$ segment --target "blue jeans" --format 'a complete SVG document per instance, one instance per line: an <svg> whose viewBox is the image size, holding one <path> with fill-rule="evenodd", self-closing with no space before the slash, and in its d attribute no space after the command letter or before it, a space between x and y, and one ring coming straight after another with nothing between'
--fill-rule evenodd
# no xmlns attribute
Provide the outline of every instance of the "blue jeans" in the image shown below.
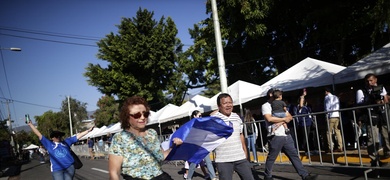
<svg viewBox="0 0 390 180"><path fill-rule="evenodd" d="M265 168L265 176L269 178L272 177L272 171L274 163L276 159L279 154L279 152L283 151L289 159L297 172L302 178L305 178L308 174L307 170L304 168L302 163L299 157L292 138L290 134L286 136L272 136L274 137L268 139L269 151L266 161Z"/></svg>
<svg viewBox="0 0 390 180"><path fill-rule="evenodd" d="M209 153L204 159L206 165L208 170L209 176L210 174L210 179L212 179L216 177L214 168L210 158ZM187 179L190 180L191 180L195 170L197 164L194 163L190 163Z"/></svg>
<svg viewBox="0 0 390 180"><path fill-rule="evenodd" d="M249 153L251 150L253 154L253 156L255 161L257 161L257 153L255 143L255 135L251 134L253 135L248 135L247 140L247 145Z"/></svg>
<svg viewBox="0 0 390 180"><path fill-rule="evenodd" d="M61 170L52 172L52 174L53 180L72 180L74 176L75 173L75 169L73 165L72 165L66 169Z"/></svg>

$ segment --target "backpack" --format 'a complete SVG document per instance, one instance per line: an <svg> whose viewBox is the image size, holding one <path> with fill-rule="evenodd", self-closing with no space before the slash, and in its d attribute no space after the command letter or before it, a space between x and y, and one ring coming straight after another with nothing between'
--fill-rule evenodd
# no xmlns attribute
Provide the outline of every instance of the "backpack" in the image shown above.
<svg viewBox="0 0 390 180"><path fill-rule="evenodd" d="M377 104L378 99L379 100L382 100L382 96L381 96L383 88L383 85L381 84L372 89L371 92L367 89L369 88L363 88L361 89L363 93L364 97L363 102L361 105L370 105ZM375 106L377 107L372 108L371 115L372 125L374 125L374 126L381 122L383 120L382 115L384 114L382 114L380 106ZM362 113L362 118L364 123L368 123L369 120L368 113L365 109Z"/></svg>
<svg viewBox="0 0 390 180"><path fill-rule="evenodd" d="M383 89L383 85L381 84L372 89L370 93L367 88L363 88L362 91L364 95L363 104L364 105L368 105L377 104L377 100L381 100L382 98L381 94Z"/></svg>
<svg viewBox="0 0 390 180"><path fill-rule="evenodd" d="M254 134L253 123L247 123L246 126L248 136L249 135L250 135Z"/></svg>

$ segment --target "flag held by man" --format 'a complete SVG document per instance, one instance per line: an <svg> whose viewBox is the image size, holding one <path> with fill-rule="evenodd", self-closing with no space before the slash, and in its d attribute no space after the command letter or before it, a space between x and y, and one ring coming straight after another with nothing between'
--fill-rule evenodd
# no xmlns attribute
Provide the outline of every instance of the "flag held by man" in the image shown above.
<svg viewBox="0 0 390 180"><path fill-rule="evenodd" d="M216 117L203 117L199 118L194 118L180 127L178 130L173 133L170 139L179 138L183 140L183 144L179 146L174 146L172 150L166 159L167 160L185 160L192 163L199 163L212 151L219 145L225 141L233 132L232 124L229 121L229 125L221 119ZM174 144L170 141L170 147Z"/></svg>

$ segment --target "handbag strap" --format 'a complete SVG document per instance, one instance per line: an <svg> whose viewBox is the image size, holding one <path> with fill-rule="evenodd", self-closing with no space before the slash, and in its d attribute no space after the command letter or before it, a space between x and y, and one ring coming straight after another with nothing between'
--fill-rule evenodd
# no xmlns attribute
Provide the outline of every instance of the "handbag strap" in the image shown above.
<svg viewBox="0 0 390 180"><path fill-rule="evenodd" d="M142 144L143 143L139 141L135 136L135 135L130 132L127 131L134 140L138 145L138 146L144 150L146 152L151 155L156 162L159 163L158 159L152 151L151 153L151 150L146 147Z"/></svg>

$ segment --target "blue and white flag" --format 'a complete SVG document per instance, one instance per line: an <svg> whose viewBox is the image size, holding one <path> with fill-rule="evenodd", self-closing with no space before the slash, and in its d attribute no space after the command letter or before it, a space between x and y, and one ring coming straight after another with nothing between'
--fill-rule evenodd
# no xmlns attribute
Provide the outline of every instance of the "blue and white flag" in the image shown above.
<svg viewBox="0 0 390 180"><path fill-rule="evenodd" d="M177 138L183 139L183 144L179 145L181 146L173 146L173 142L170 140L170 147L174 147L170 153L165 160L185 160L189 162L198 164L211 152L228 138L233 132L232 123L228 121L229 125L220 118L211 116L211 117L194 118L180 127L178 130L173 133L170 139Z"/></svg>

